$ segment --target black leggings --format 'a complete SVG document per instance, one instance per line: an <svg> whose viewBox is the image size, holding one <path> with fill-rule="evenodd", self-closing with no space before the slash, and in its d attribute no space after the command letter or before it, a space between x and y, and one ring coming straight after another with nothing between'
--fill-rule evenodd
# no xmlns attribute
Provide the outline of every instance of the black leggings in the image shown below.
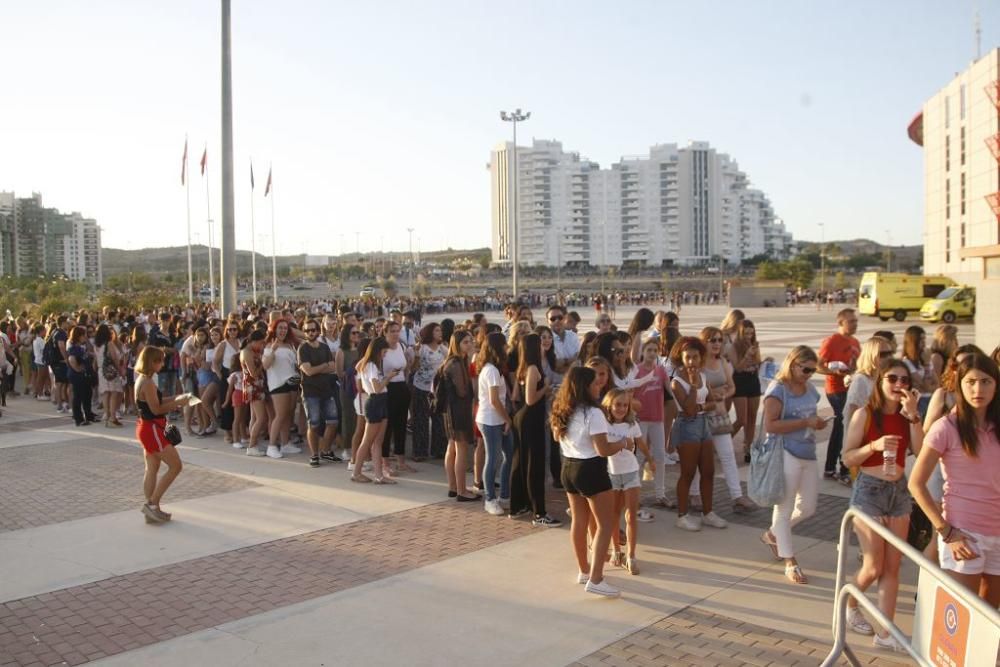
<svg viewBox="0 0 1000 667"><path fill-rule="evenodd" d="M406 424L410 401L410 390L405 382L390 382L387 389L388 397L388 411L387 424L382 444L382 453L384 457L390 456L390 442L392 445L392 453L401 456L405 455L406 433Z"/></svg>
<svg viewBox="0 0 1000 667"><path fill-rule="evenodd" d="M512 459L511 480L511 514L516 513L523 509L531 509L536 517L546 515L545 494L546 441L544 420L545 408L543 402L541 406L522 407L514 416L514 451Z"/></svg>
<svg viewBox="0 0 1000 667"><path fill-rule="evenodd" d="M235 412L231 402L229 405L221 409L219 417L219 427L225 431L230 431L233 429ZM219 394L224 399L228 390L228 378L231 372L222 365L220 377L217 384Z"/></svg>
<svg viewBox="0 0 1000 667"><path fill-rule="evenodd" d="M71 380L72 390L73 395L72 406L74 421L79 424L86 420L94 421L95 419L92 409L93 388L91 384L90 378L85 375L73 373Z"/></svg>

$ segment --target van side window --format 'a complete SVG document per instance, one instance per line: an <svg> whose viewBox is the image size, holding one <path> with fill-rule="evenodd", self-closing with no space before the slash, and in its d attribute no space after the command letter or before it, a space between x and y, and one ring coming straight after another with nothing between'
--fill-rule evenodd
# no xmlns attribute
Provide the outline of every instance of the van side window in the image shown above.
<svg viewBox="0 0 1000 667"><path fill-rule="evenodd" d="M924 284L923 287L923 296L928 299L937 297L937 295L945 289L945 285L939 284Z"/></svg>

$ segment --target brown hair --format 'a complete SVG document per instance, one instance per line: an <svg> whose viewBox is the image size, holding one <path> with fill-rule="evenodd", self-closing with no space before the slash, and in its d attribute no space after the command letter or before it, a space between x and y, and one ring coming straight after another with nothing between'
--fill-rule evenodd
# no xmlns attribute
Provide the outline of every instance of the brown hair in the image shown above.
<svg viewBox="0 0 1000 667"><path fill-rule="evenodd" d="M972 353L964 358L958 365L956 387L956 425L959 433L963 448L968 456L977 458L977 451L979 444L975 409L967 403L961 388L962 379L973 369L984 373L993 379L995 391L993 397L986 410L986 422L996 430L1000 428L1000 372L996 363L989 357L984 354Z"/></svg>
<svg viewBox="0 0 1000 667"><path fill-rule="evenodd" d="M593 369L583 366L570 368L553 402L550 418L550 424L554 437L558 440L565 436L569 422L577 407L599 407L590 396L589 387L596 377L596 373Z"/></svg>
<svg viewBox="0 0 1000 667"><path fill-rule="evenodd" d="M140 353L134 367L134 372L147 377L151 377L154 373L153 368L157 363L162 363L164 359L164 353L162 349L151 345L146 345Z"/></svg>

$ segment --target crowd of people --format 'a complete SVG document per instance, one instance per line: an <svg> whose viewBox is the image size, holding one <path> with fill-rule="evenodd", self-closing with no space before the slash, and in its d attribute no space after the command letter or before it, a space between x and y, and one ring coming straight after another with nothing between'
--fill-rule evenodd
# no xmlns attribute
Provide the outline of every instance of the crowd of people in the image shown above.
<svg viewBox="0 0 1000 667"><path fill-rule="evenodd" d="M591 594L614 597L620 593L603 579L606 561L638 575L639 523L655 520L658 510L674 510L676 527L691 532L728 527L713 508L717 461L734 513L759 511L742 487L737 462L749 460L751 446L781 450L784 496L771 507L772 521L760 538L794 584L809 580L793 549L792 530L815 511L822 478L852 486L851 504L923 548L960 582L996 606L1000 605L1000 409L998 355L958 341L954 325L938 326L930 343L922 326L910 326L899 343L889 330L858 342L858 314L848 307L836 314L837 328L816 351L802 344L791 349L780 363L762 356L755 324L735 309L718 324L683 336L678 312L640 307L627 328L617 329L606 302L596 309L594 329L581 325L581 315L555 302L538 312L527 304L507 303L499 322L480 312L458 323L447 317L424 323L420 310L359 311L358 304L314 303L295 308L252 308L221 318L208 306L60 314L42 322L12 317L1 326L5 399L20 368L25 394L53 405L82 428L101 421L107 429L122 428L125 415L135 414L146 463L142 512L151 524L171 520L159 503L183 466L174 446L182 437L221 438L247 455L278 459L307 450L309 467L344 462L352 483L393 485L427 459L443 459L450 499L481 503L489 515L527 518L540 529L563 523L546 506L547 483L566 492L578 581ZM892 619L899 582L900 554L874 532L858 525L863 560L854 581L863 590L878 582L880 608ZM856 605L849 605L849 625L884 649L900 649L884 628L875 630ZM819 417L815 374L821 374L832 417ZM818 460L817 433L831 429L824 461ZM666 467L678 466L676 488L666 489ZM651 499L639 496L643 479L651 480ZM907 453L916 457L908 482L904 474Z"/></svg>

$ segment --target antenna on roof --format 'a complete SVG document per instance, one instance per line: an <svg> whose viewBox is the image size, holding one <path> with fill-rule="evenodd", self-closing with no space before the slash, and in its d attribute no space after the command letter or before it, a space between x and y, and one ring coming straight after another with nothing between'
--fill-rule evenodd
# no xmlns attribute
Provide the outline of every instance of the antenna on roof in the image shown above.
<svg viewBox="0 0 1000 667"><path fill-rule="evenodd" d="M978 61L981 56L981 33L980 16L978 6L975 13L974 24L975 48L975 60Z"/></svg>

